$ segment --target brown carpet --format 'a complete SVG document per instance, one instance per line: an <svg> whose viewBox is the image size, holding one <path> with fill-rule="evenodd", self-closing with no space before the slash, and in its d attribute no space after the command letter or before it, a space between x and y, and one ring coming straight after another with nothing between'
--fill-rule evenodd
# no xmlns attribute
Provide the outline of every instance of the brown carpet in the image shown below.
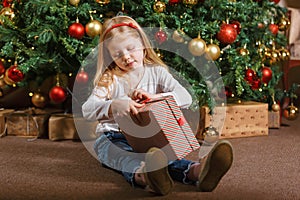
<svg viewBox="0 0 300 200"><path fill-rule="evenodd" d="M197 192L195 186L186 185L176 183L172 193L165 197L157 197L140 189L134 189L124 180L122 176L108 169L102 167L98 162L87 150L81 142L69 141L54 142L46 139L39 139L29 142L24 138L9 136L0 139L0 200L37 199L89 199L113 200L118 199L206 199L228 199L237 200L253 199L300 200L300 194L300 122L299 118L294 121L283 120L283 126L279 129L270 129L269 136L265 136L246 138L230 139L234 149L234 162L232 168L223 178L218 186L213 192L207 193ZM192 159L196 159L197 152L188 156Z"/></svg>

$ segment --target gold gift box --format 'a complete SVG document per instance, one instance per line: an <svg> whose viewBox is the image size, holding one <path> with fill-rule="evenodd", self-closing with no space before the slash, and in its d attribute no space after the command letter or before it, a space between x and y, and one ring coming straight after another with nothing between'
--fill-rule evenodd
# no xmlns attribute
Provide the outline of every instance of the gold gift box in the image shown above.
<svg viewBox="0 0 300 200"><path fill-rule="evenodd" d="M41 137L45 137L47 136L47 132L48 120L50 116L51 112L45 110L32 108L28 108L30 109L18 110L9 113L5 115L6 119L7 135L20 136L28 136Z"/></svg>
<svg viewBox="0 0 300 200"><path fill-rule="evenodd" d="M7 126L6 125L6 117L4 117L8 114L13 112L15 110L11 109L7 109L1 108L0 111L0 137L2 137L6 135Z"/></svg>
<svg viewBox="0 0 300 200"><path fill-rule="evenodd" d="M48 128L49 139L53 141L64 140L70 139L73 140L79 140L77 139L86 140L91 140L96 139L96 127L98 123L98 121L92 122L93 121L88 121L81 117L75 117L71 114L65 113L57 113L50 116L49 121L49 130Z"/></svg>
<svg viewBox="0 0 300 200"><path fill-rule="evenodd" d="M198 129L197 134L197 139L202 139L202 134L205 128L211 125L216 128L219 133L219 138L236 138L240 137L263 136L268 135L268 104L259 102L249 101L245 101L240 103L229 103L225 106L216 106L212 115L210 115L210 110L207 106L203 106L200 110L200 120Z"/></svg>

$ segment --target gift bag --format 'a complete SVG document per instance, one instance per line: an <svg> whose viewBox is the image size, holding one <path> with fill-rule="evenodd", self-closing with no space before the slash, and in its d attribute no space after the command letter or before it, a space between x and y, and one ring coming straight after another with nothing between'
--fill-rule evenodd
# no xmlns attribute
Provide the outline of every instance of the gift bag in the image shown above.
<svg viewBox="0 0 300 200"><path fill-rule="evenodd" d="M201 147L195 136L176 102L172 96L146 101L144 107L139 109L139 114L135 115L116 117L116 120L129 143L137 153L145 153L150 147L157 147L164 151L170 160L180 159L185 157L191 152L196 150Z"/></svg>

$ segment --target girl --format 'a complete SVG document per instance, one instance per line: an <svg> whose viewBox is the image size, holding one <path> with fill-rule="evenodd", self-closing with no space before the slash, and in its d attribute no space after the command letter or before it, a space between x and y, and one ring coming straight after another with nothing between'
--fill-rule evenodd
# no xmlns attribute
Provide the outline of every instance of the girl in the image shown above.
<svg viewBox="0 0 300 200"><path fill-rule="evenodd" d="M118 125L113 118L120 115L138 114L138 108L145 106L139 101L144 99L161 97L172 95L181 108L188 108L192 101L190 94L172 76L168 71L166 66L153 50L149 41L145 33L135 20L127 16L118 16L106 21L103 25L103 32L100 38L99 51L97 69L94 80L94 88L92 93L82 107L84 118L101 121L97 128L97 133L102 133L95 143L94 148L99 159L102 164L121 173L132 186L140 186L159 195L165 195L169 193L174 185L173 180L179 181L186 184L195 184L200 191L212 191L231 166L233 158L232 153L232 148L229 142L225 141L219 141L207 156L199 162L184 159L169 161L163 151L154 147L149 149L146 154L141 154L135 153L120 130Z"/></svg>

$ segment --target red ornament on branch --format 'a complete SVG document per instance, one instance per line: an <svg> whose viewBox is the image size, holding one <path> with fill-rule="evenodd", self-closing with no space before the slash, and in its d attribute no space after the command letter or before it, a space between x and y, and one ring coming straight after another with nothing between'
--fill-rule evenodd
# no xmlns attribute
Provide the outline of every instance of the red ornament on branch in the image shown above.
<svg viewBox="0 0 300 200"><path fill-rule="evenodd" d="M249 69L247 69L245 73L245 80L249 83L251 84L256 77L256 75L254 71L255 70Z"/></svg>
<svg viewBox="0 0 300 200"><path fill-rule="evenodd" d="M279 0L268 0L271 2L275 2L273 3L277 4L281 1Z"/></svg>
<svg viewBox="0 0 300 200"><path fill-rule="evenodd" d="M12 65L14 66L9 67L6 72L7 77L14 82L19 82L23 80L24 76L24 75L17 67L17 65Z"/></svg>
<svg viewBox="0 0 300 200"><path fill-rule="evenodd" d="M225 86L225 94L227 98L232 97L232 93L233 95L231 88L230 88L227 86Z"/></svg>
<svg viewBox="0 0 300 200"><path fill-rule="evenodd" d="M260 79L257 78L254 80L253 81L251 84L251 88L254 90L260 89L259 88L261 83Z"/></svg>
<svg viewBox="0 0 300 200"><path fill-rule="evenodd" d="M169 4L172 5L180 3L180 0L169 0Z"/></svg>
<svg viewBox="0 0 300 200"><path fill-rule="evenodd" d="M13 2L13 0L3 0L2 3L3 7L11 7L11 6Z"/></svg>
<svg viewBox="0 0 300 200"><path fill-rule="evenodd" d="M231 21L230 24L233 25L233 26L236 30L238 35L239 34L240 34L242 26L241 28L241 26L240 22L239 22L235 20L233 21Z"/></svg>
<svg viewBox="0 0 300 200"><path fill-rule="evenodd" d="M230 44L234 42L236 40L237 36L237 31L232 24L225 24L225 23L221 25L220 30L217 34L217 39L221 42L225 44Z"/></svg>
<svg viewBox="0 0 300 200"><path fill-rule="evenodd" d="M155 37L156 41L160 44L161 44L167 40L167 36L166 32L160 29L157 33L156 31Z"/></svg>
<svg viewBox="0 0 300 200"><path fill-rule="evenodd" d="M77 75L75 80L77 81L75 82L82 84L86 84L88 81L89 80L88 73L86 72L82 69Z"/></svg>
<svg viewBox="0 0 300 200"><path fill-rule="evenodd" d="M66 92L64 88L58 85L57 85L53 87L52 87L50 91L49 92L49 96L51 100L55 103L61 103L65 101L67 97L67 96Z"/></svg>
<svg viewBox="0 0 300 200"><path fill-rule="evenodd" d="M78 39L82 39L83 35L84 37L85 31L85 27L80 23L79 22L78 18L75 23L71 24L68 29L68 34L72 37Z"/></svg>
<svg viewBox="0 0 300 200"><path fill-rule="evenodd" d="M269 29L271 32L272 33L275 35L277 34L279 30L279 26L275 24L270 24L269 27Z"/></svg>
<svg viewBox="0 0 300 200"><path fill-rule="evenodd" d="M266 84L270 83L269 82L272 78L272 72L271 68L267 67L263 67L261 71L262 73L262 82Z"/></svg>

